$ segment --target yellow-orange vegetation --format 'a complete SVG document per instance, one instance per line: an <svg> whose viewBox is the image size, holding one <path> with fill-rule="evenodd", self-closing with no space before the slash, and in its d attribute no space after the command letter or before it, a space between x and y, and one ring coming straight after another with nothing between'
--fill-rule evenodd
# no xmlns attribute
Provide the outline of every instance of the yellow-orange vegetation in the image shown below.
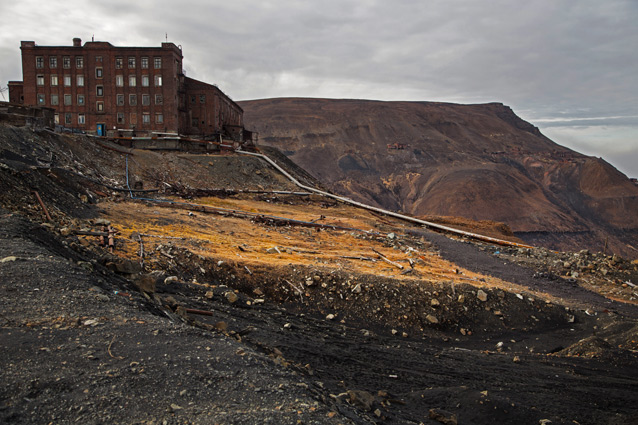
<svg viewBox="0 0 638 425"><path fill-rule="evenodd" d="M130 236L135 233L169 237L173 246L181 246L200 256L248 266L267 267L301 266L334 269L367 275L390 277L404 284L436 282L461 283L484 287L494 287L519 292L530 292L529 289L492 277L465 270L442 258L426 244L413 237L405 237L402 233L409 225L398 220L386 218L381 220L370 212L341 204L327 206L314 202L302 202L283 204L260 201L245 196L241 198L202 198L190 202L209 206L276 216L350 228L360 231L323 229L288 226L269 226L249 219L190 211L134 201L102 203L106 218L111 220L118 233L120 244L116 254L134 259L139 253L139 243ZM150 256L157 244L165 244L168 239L144 237L145 250ZM394 232L402 242L404 249L395 249L386 237L388 232ZM403 269L381 260L375 250L394 263L402 265ZM413 267L415 273L401 273ZM357 259L344 257L362 257Z"/></svg>

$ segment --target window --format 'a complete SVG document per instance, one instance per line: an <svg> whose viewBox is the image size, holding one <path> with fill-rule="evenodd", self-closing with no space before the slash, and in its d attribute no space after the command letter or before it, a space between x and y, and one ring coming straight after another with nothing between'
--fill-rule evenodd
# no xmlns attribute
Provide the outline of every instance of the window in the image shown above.
<svg viewBox="0 0 638 425"><path fill-rule="evenodd" d="M155 122L159 124L163 123L163 114L161 113L156 113L155 116Z"/></svg>
<svg viewBox="0 0 638 425"><path fill-rule="evenodd" d="M141 68L144 69L148 69L149 65L149 58L147 57L141 57Z"/></svg>
<svg viewBox="0 0 638 425"><path fill-rule="evenodd" d="M136 58L134 57L128 57L128 68L130 69L134 69L136 66Z"/></svg>
<svg viewBox="0 0 638 425"><path fill-rule="evenodd" d="M85 103L85 96L81 94L80 93L77 97L77 104L83 106Z"/></svg>
<svg viewBox="0 0 638 425"><path fill-rule="evenodd" d="M96 103L96 111L99 112L104 112L104 102L100 101L99 101L97 102Z"/></svg>
<svg viewBox="0 0 638 425"><path fill-rule="evenodd" d="M51 104L52 106L57 105L59 105L59 96L56 94L52 94L51 97Z"/></svg>
<svg viewBox="0 0 638 425"><path fill-rule="evenodd" d="M199 96L200 102L202 104L204 104L206 101L206 95L203 95L203 94Z"/></svg>
<svg viewBox="0 0 638 425"><path fill-rule="evenodd" d="M58 76L56 75L51 75L51 86L58 86Z"/></svg>
<svg viewBox="0 0 638 425"><path fill-rule="evenodd" d="M155 104L158 105L164 104L163 103L163 96L160 94L156 94L155 97Z"/></svg>
<svg viewBox="0 0 638 425"><path fill-rule="evenodd" d="M101 63L102 61L102 56L96 56L95 59L96 59L96 63Z"/></svg>
<svg viewBox="0 0 638 425"><path fill-rule="evenodd" d="M145 124L149 124L150 122L150 113L143 113L142 119L142 123Z"/></svg>
<svg viewBox="0 0 638 425"><path fill-rule="evenodd" d="M134 75L129 75L129 86L131 87L135 87L136 85L136 76Z"/></svg>
<svg viewBox="0 0 638 425"><path fill-rule="evenodd" d="M52 68L57 68L57 58L56 56L52 56L50 57L49 58L49 67Z"/></svg>
<svg viewBox="0 0 638 425"><path fill-rule="evenodd" d="M137 104L137 96L134 94L130 94L129 97L129 105L134 106L138 105Z"/></svg>
<svg viewBox="0 0 638 425"><path fill-rule="evenodd" d="M137 114L135 113L130 113L130 124L132 125L136 125L137 123Z"/></svg>
<svg viewBox="0 0 638 425"><path fill-rule="evenodd" d="M72 123L72 114L70 113L65 113L65 125L71 125Z"/></svg>
<svg viewBox="0 0 638 425"><path fill-rule="evenodd" d="M72 105L72 95L70 94L65 94L64 97L64 105L68 106L71 105Z"/></svg>
<svg viewBox="0 0 638 425"><path fill-rule="evenodd" d="M84 80L84 75L77 75L77 86L79 87L83 87L85 79Z"/></svg>
<svg viewBox="0 0 638 425"><path fill-rule="evenodd" d="M78 114L78 124L83 125L85 124L85 114Z"/></svg>
<svg viewBox="0 0 638 425"><path fill-rule="evenodd" d="M36 59L36 68L40 69L44 68L44 58L41 56L37 56Z"/></svg>
<svg viewBox="0 0 638 425"><path fill-rule="evenodd" d="M158 87L162 86L162 76L158 74L154 76L154 83L156 87Z"/></svg>
<svg viewBox="0 0 638 425"><path fill-rule="evenodd" d="M84 64L83 57L81 56L77 56L76 59L76 68L78 69L82 69Z"/></svg>
<svg viewBox="0 0 638 425"><path fill-rule="evenodd" d="M142 86L144 87L148 87L150 82L149 76L147 75L142 75Z"/></svg>
<svg viewBox="0 0 638 425"><path fill-rule="evenodd" d="M36 79L38 87L39 86L44 86L44 75L37 75Z"/></svg>
<svg viewBox="0 0 638 425"><path fill-rule="evenodd" d="M54 122L55 124L59 124L60 122L60 118L58 113L55 113L54 116Z"/></svg>
<svg viewBox="0 0 638 425"><path fill-rule="evenodd" d="M71 76L69 75L65 75L64 78L64 86L66 87L70 87L71 85Z"/></svg>
<svg viewBox="0 0 638 425"><path fill-rule="evenodd" d="M142 97L142 104L143 106L147 106L150 105L150 95L146 94L143 94Z"/></svg>
<svg viewBox="0 0 638 425"><path fill-rule="evenodd" d="M71 66L71 58L68 56L64 56L63 59L63 68L65 69L69 69Z"/></svg>
<svg viewBox="0 0 638 425"><path fill-rule="evenodd" d="M124 85L123 80L124 82L123 75L116 75L116 86L119 87L123 87Z"/></svg>
<svg viewBox="0 0 638 425"><path fill-rule="evenodd" d="M125 100L124 94L117 94L117 106L124 106Z"/></svg>
<svg viewBox="0 0 638 425"><path fill-rule="evenodd" d="M103 78L103 68L99 67L95 69L96 74L96 78Z"/></svg>
<svg viewBox="0 0 638 425"><path fill-rule="evenodd" d="M195 95L191 95L190 98L191 105L192 103L193 105L196 101L196 97Z"/></svg>
<svg viewBox="0 0 638 425"><path fill-rule="evenodd" d="M162 67L162 58L160 57L154 57L154 68L157 69L161 69Z"/></svg>
<svg viewBox="0 0 638 425"><path fill-rule="evenodd" d="M123 58L121 57L116 57L115 62L115 68L118 69L122 69L123 67Z"/></svg>
<svg viewBox="0 0 638 425"><path fill-rule="evenodd" d="M104 96L104 90L103 86L96 86L96 94L99 98L100 97Z"/></svg>
<svg viewBox="0 0 638 425"><path fill-rule="evenodd" d="M120 124L124 124L124 113L117 113L117 123Z"/></svg>

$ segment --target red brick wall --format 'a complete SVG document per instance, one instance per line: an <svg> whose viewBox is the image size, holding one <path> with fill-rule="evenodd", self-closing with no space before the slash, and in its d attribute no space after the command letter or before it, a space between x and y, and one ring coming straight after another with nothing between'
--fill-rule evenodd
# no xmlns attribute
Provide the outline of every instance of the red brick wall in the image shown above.
<svg viewBox="0 0 638 425"><path fill-rule="evenodd" d="M207 135L223 132L224 125L232 125L243 126L243 110L217 87L213 85L208 84L189 78L185 78L186 108L188 119L187 131L191 134L202 134Z"/></svg>
<svg viewBox="0 0 638 425"><path fill-rule="evenodd" d="M187 134L198 134L207 135L222 132L224 125L243 126L243 110L217 87L183 76L181 50L172 43L162 43L161 47L115 47L107 42L87 42L82 46L80 39L75 39L72 46L37 46L34 42L26 41L21 42L23 74L23 88L24 104L52 107L59 116L60 125L81 129L94 134L98 124L103 124L106 130L114 134L131 135L134 129L137 136L153 131ZM161 68L155 69L155 58L161 58ZM71 105L65 105L65 95L71 95ZM148 59L148 68L142 68L143 57ZM80 74L84 79L84 86L77 85ZM78 96L84 96L84 105L78 104ZM79 114L84 115L85 120L83 124L78 121ZM57 105L52 104L52 95L57 95ZM52 76L57 76L57 85L52 85ZM158 77L163 81L160 87L155 84ZM135 87L130 84L130 77L135 77ZM66 114L71 114L71 123L66 122ZM82 68L77 65L78 57L82 59ZM45 102L38 102L38 95L43 96ZM65 86L65 77L70 79L70 85ZM148 78L148 86L143 85L143 78ZM103 111L98 110L98 101L103 105ZM164 122L158 122L158 113L162 116ZM118 95L123 98L123 104L118 103ZM128 64L130 58L134 60L134 66ZM38 85L39 75L44 84ZM131 101L131 96L135 96L135 105ZM101 69L101 75L96 74L96 69ZM148 105L144 102L148 95ZM160 95L163 102L158 103Z"/></svg>
<svg viewBox="0 0 638 425"><path fill-rule="evenodd" d="M24 104L23 83L20 81L8 81L9 95L9 102L16 104Z"/></svg>
<svg viewBox="0 0 638 425"><path fill-rule="evenodd" d="M182 71L182 53L173 43L163 43L161 48L115 47L106 42L87 42L82 47L64 46L36 46L31 42L22 42L22 52L24 95L24 103L28 105L38 105L38 95L44 95L44 103L39 105L53 107L59 115L60 124L69 127L82 128L89 132L95 132L98 123L104 124L107 130L134 128L137 132L156 131L178 132L177 98L179 85L179 75ZM124 96L124 105L117 105L117 94ZM71 105L64 105L64 95L71 95ZM149 82L148 87L142 86L142 76L148 76ZM85 124L78 123L78 114L85 114ZM36 68L37 57L42 57L43 68ZM148 58L148 69L142 69L142 58ZM78 86L78 75L84 75L84 86ZM43 76L44 85L37 86L37 75ZM124 86L116 86L116 76L121 76ZM161 76L162 86L155 86L155 76ZM161 68L155 69L155 58L161 58ZM52 95L58 95L58 105L52 105ZM84 95L84 105L78 105L78 95ZM143 95L149 95L149 105L143 105ZM57 75L58 86L52 85L52 75ZM131 76L135 76L135 87L128 84ZM122 68L116 68L116 61L120 57L122 61ZM71 124L65 124L65 116L71 114ZM163 123L156 122L157 113L163 116ZM163 103L156 104L156 95L161 95ZM135 95L136 104L131 106L130 95ZM77 58L82 58L82 68L77 68ZM129 67L129 58L134 58L135 67ZM70 61L70 67L64 68L65 57ZM103 102L104 110L98 111L98 102ZM51 67L52 56L57 62L57 66ZM65 87L65 77L70 78L70 85ZM147 113L150 122L144 123L143 117ZM100 96L96 90L99 85L103 89ZM97 67L101 69L102 75L96 74ZM122 114L122 121L118 123L118 114Z"/></svg>

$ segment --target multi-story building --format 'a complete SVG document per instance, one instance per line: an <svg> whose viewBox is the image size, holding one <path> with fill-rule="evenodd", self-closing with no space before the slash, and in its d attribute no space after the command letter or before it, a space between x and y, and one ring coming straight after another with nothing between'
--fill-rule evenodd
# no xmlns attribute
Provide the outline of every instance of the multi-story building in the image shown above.
<svg viewBox="0 0 638 425"><path fill-rule="evenodd" d="M9 82L9 102L55 108L55 122L63 127L78 129L99 135L127 136L163 133L208 137L222 135L240 137L243 130L243 110L217 87L185 76L182 69L182 49L172 43L162 43L160 47L116 47L107 42L93 41L82 44L80 38L73 38L73 46L38 46L32 41L21 41L23 80Z"/></svg>

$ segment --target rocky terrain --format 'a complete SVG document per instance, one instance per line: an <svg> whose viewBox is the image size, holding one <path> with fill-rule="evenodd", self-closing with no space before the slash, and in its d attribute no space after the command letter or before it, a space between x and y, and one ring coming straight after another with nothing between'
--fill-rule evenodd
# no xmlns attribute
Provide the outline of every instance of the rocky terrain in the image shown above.
<svg viewBox="0 0 638 425"><path fill-rule="evenodd" d="M638 418L635 395L638 391L638 262L596 251L557 252L541 248L499 245L442 234L404 221L303 192L260 159L236 154L214 155L129 150L103 140L0 125L0 423L220 424L224 423L321 424L477 424L510 423L551 424L634 424ZM427 217L450 226L516 239L503 223L443 217ZM288 163L289 171L309 185L313 178Z"/></svg>
<svg viewBox="0 0 638 425"><path fill-rule="evenodd" d="M559 250L578 248L609 252L638 259L638 186L604 160L583 155L552 142L535 127L519 118L510 108L499 103L464 105L430 102L382 102L378 101L281 98L241 102L247 127L259 132L260 143L276 147L334 191L367 203L415 215L435 215L463 217L475 220L491 220L507 224L516 235L527 242Z"/></svg>

